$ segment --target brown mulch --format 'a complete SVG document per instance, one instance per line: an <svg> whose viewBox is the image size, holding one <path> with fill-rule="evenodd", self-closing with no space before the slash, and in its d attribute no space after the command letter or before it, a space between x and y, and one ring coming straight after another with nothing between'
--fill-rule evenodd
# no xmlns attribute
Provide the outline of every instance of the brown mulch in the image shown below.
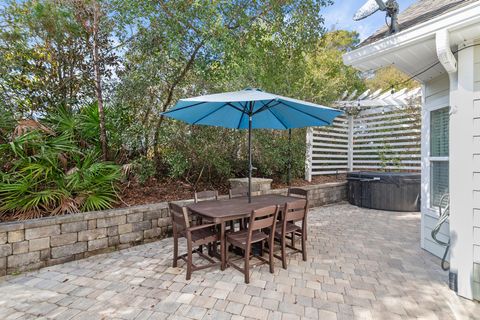
<svg viewBox="0 0 480 320"><path fill-rule="evenodd" d="M137 182L131 181L122 185L119 194L122 200L115 205L117 208L130 206L185 199L189 199L193 198L194 190L193 186L182 181L165 179L165 180L150 179L143 185ZM302 186L342 181L346 179L345 175L330 175L326 176L317 176L313 178L311 183L302 179L294 179L290 185L300 187ZM221 194L228 194L228 182L217 186L207 185L201 185L197 186L197 190L216 189ZM287 188L287 183L273 181L272 186L273 189Z"/></svg>

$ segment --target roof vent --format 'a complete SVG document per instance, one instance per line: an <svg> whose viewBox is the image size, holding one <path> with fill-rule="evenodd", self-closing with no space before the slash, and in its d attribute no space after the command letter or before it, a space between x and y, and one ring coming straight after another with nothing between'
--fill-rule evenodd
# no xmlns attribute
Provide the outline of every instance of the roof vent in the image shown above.
<svg viewBox="0 0 480 320"><path fill-rule="evenodd" d="M368 0L356 13L353 18L356 22L357 21L364 19L378 11L386 11L386 16L385 20L389 29L388 34L390 35L399 32L398 18L399 8L397 1L393 0ZM389 18L389 22L387 21Z"/></svg>

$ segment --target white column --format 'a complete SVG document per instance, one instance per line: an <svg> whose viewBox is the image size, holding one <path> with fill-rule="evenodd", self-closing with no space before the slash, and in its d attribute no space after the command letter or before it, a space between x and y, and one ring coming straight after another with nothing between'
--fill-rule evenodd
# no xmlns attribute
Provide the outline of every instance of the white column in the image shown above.
<svg viewBox="0 0 480 320"><path fill-rule="evenodd" d="M426 107L426 99L427 93L425 83L422 86L422 106L421 129L422 133L421 138L421 213L422 211L421 220L421 248L425 249L425 215L428 209L429 199L430 170L429 161L430 139L430 118L429 111Z"/></svg>
<svg viewBox="0 0 480 320"><path fill-rule="evenodd" d="M450 153L449 157L450 161L449 167L450 171L449 185L450 195L450 237L451 241L450 262L451 272L457 273L458 279L458 295L472 300L473 247L473 170L474 166L473 159L473 114L474 92L474 48L465 44L459 47L458 60L458 72L450 75L450 104L451 108L449 142Z"/></svg>

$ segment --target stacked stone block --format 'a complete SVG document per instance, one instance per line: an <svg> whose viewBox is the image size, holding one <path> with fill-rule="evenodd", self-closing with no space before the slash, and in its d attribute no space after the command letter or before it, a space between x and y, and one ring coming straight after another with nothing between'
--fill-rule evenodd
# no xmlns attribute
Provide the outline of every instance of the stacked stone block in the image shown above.
<svg viewBox="0 0 480 320"><path fill-rule="evenodd" d="M110 251L127 248L131 246L164 238L171 233L171 222L168 210L168 202L109 210L43 218L16 222L0 223L0 276L62 263L75 260ZM317 206L346 200L346 182L335 183L313 186L308 186L311 206ZM275 190L263 191L260 193L287 193L285 188ZM178 201L183 206L192 202L192 200Z"/></svg>

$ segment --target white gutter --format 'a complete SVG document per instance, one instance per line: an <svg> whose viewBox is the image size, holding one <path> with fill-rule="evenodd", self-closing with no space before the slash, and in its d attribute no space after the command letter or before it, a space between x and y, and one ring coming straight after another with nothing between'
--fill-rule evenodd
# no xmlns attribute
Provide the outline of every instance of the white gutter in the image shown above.
<svg viewBox="0 0 480 320"><path fill-rule="evenodd" d="M359 48L347 53L343 57L344 63L362 69L361 65L387 54L392 53L404 47L418 43L432 38L439 31L445 29L450 30L452 35L456 30L470 26L480 26L480 0L473 3L452 11L403 31Z"/></svg>

